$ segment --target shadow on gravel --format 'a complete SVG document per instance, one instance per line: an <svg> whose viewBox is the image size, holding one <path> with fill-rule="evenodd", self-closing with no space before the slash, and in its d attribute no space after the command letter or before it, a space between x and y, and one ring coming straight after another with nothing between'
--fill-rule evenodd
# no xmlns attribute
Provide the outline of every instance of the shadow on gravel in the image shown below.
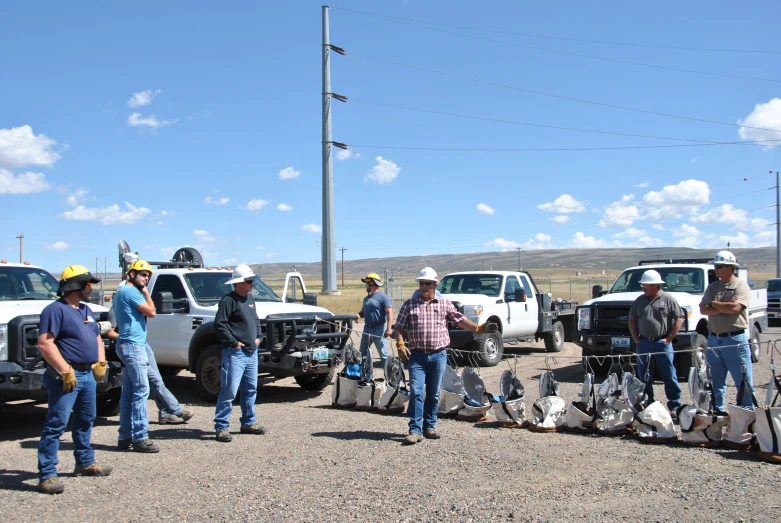
<svg viewBox="0 0 781 523"><path fill-rule="evenodd" d="M305 401L320 395L323 391L307 391L297 385L277 385L275 378L258 378L258 392L255 404L270 403L292 403ZM194 376L181 376L165 377L164 381L167 387L174 395L181 404L213 408L215 403L205 401L198 395ZM234 404L238 405L240 400L238 394Z"/></svg>
<svg viewBox="0 0 781 523"><path fill-rule="evenodd" d="M342 440L361 440L382 441L389 440L401 442L404 440L405 435L397 433L370 431L346 431L342 432L315 432L311 434L314 437L327 437Z"/></svg>
<svg viewBox="0 0 781 523"><path fill-rule="evenodd" d="M721 457L725 459L742 461L759 462L763 462L758 456L756 452L750 451L744 451L729 449L714 449L717 454Z"/></svg>
<svg viewBox="0 0 781 523"><path fill-rule="evenodd" d="M35 486L23 482L35 479L37 479L37 473L28 471L16 470L0 469L0 490L29 491L35 491Z"/></svg>
<svg viewBox="0 0 781 523"><path fill-rule="evenodd" d="M181 440L192 439L197 440L204 439L205 436L214 436L214 432L206 432L200 429L189 428L185 425L175 425L174 428L157 429L150 423L149 432L149 437L154 440Z"/></svg>

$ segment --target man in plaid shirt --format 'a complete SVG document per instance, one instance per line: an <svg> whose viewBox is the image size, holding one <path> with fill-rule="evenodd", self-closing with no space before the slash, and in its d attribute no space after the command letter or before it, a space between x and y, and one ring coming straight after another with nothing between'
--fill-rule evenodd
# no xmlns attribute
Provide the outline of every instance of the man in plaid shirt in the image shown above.
<svg viewBox="0 0 781 523"><path fill-rule="evenodd" d="M441 385L444 374L450 340L447 323L457 324L460 328L478 333L495 332L499 329L495 324L488 323L478 326L456 310L452 302L435 294L438 277L433 268L424 267L416 279L419 283L419 293L402 304L396 324L395 334L400 358L409 361L408 367L410 382L410 401L408 409L409 420L409 434L403 443L410 445L420 442L425 438L432 439L440 439L440 435L435 429ZM408 338L410 349L405 344L404 337ZM425 406L423 399L425 388Z"/></svg>

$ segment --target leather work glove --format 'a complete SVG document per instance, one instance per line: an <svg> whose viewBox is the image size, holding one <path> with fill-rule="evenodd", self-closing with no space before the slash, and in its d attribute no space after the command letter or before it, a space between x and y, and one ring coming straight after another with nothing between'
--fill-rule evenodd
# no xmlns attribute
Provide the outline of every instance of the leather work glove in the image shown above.
<svg viewBox="0 0 781 523"><path fill-rule="evenodd" d="M495 323L491 322L487 322L478 326L476 332L477 334L494 333L498 332L498 327Z"/></svg>
<svg viewBox="0 0 781 523"><path fill-rule="evenodd" d="M68 392L72 392L75 388L77 384L77 381L72 367L69 367L68 371L61 374L63 385L63 391L67 393Z"/></svg>
<svg viewBox="0 0 781 523"><path fill-rule="evenodd" d="M107 335L110 330L112 329L111 324L110 322L106 321L99 321L101 322L97 322L100 329L100 335L103 336Z"/></svg>
<svg viewBox="0 0 781 523"><path fill-rule="evenodd" d="M94 377L96 381L101 381L105 377L107 369L107 361L99 361L92 365L92 369Z"/></svg>
<svg viewBox="0 0 781 523"><path fill-rule="evenodd" d="M402 343L397 343L397 346L399 355L399 359L403 361L408 361L410 357L410 351L407 347L405 343L401 342Z"/></svg>

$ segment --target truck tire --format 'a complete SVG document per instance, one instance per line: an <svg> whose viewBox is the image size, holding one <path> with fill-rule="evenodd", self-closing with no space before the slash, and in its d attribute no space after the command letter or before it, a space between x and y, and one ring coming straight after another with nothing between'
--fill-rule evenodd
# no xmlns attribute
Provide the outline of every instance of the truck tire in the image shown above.
<svg viewBox="0 0 781 523"><path fill-rule="evenodd" d="M174 254L171 261L175 263L178 262L188 262L192 264L197 267L203 267L203 259L201 253L197 249L190 247L184 247L177 250Z"/></svg>
<svg viewBox="0 0 781 523"><path fill-rule="evenodd" d="M199 355L196 367L196 383L199 396L205 401L212 403L216 403L220 388L221 360L221 348L217 345L209 345Z"/></svg>
<svg viewBox="0 0 781 523"><path fill-rule="evenodd" d="M105 393L98 394L96 397L96 412L98 416L105 417L109 417L116 416L120 411L121 388L114 388Z"/></svg>
<svg viewBox="0 0 781 523"><path fill-rule="evenodd" d="M565 333L563 324L558 321L552 324L553 330L550 332L543 333L543 337L546 349L549 352L559 352L562 350L564 343L564 339Z"/></svg>
<svg viewBox="0 0 781 523"><path fill-rule="evenodd" d="M752 328L752 332L750 342L750 347L751 359L752 363L758 363L760 359L761 347L760 330L759 332L758 324L754 324Z"/></svg>
<svg viewBox="0 0 781 523"><path fill-rule="evenodd" d="M483 338L475 342L477 345L477 354L476 356L477 364L482 367L491 367L495 366L502 361L503 353L503 342L499 333L489 333Z"/></svg>
<svg viewBox="0 0 781 523"><path fill-rule="evenodd" d="M334 367L327 373L304 375L295 376L295 380L302 389L310 391L320 391L326 388L332 381L336 373L336 368Z"/></svg>
<svg viewBox="0 0 781 523"><path fill-rule="evenodd" d="M700 334L698 334L696 344L698 350L690 352L680 353L676 359L674 359L679 381L688 381L688 377L691 367L695 367L700 368L706 364L706 359L707 338Z"/></svg>

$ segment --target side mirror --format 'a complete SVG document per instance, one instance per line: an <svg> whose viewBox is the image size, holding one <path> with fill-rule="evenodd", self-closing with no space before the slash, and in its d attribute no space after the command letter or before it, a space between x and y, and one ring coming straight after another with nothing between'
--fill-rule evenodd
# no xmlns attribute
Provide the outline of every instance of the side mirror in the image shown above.
<svg viewBox="0 0 781 523"><path fill-rule="evenodd" d="M602 285L593 285L592 288L592 298L596 298L602 295L603 295Z"/></svg>
<svg viewBox="0 0 781 523"><path fill-rule="evenodd" d="M509 303L511 302L515 302L516 301L517 291L516 292L510 293L505 293L505 301Z"/></svg>
<svg viewBox="0 0 781 523"><path fill-rule="evenodd" d="M157 314L173 314L173 298L171 292L159 292L153 294L153 301Z"/></svg>
<svg viewBox="0 0 781 523"><path fill-rule="evenodd" d="M304 293L303 303L306 305L316 306L317 304L317 294L315 293Z"/></svg>
<svg viewBox="0 0 781 523"><path fill-rule="evenodd" d="M527 296L525 290L526 289L520 289L516 291L515 295L516 301L522 302L526 302L527 300Z"/></svg>

